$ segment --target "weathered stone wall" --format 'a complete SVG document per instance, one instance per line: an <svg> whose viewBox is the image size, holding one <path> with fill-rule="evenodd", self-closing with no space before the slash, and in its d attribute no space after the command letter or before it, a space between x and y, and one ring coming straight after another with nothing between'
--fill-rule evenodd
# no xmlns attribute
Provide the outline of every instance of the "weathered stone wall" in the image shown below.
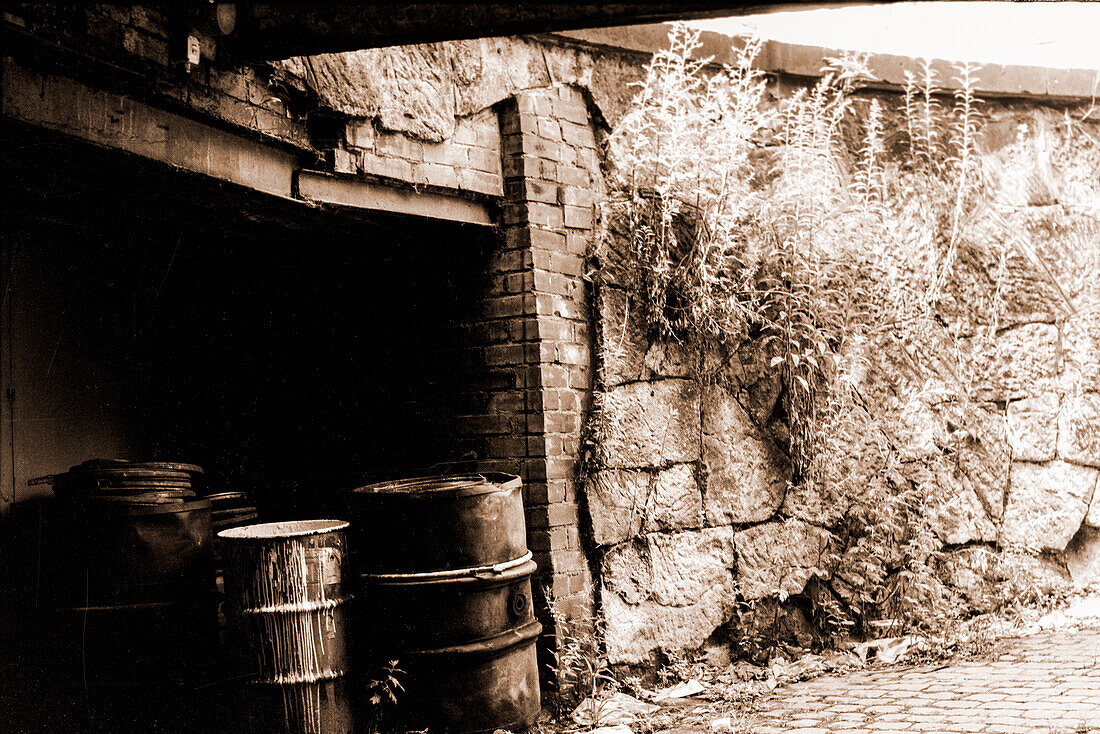
<svg viewBox="0 0 1100 734"><path fill-rule="evenodd" d="M1039 555L1030 573L1087 582L1100 578L1100 497L1096 497L1100 435L1100 155L1095 123L1081 122L1081 113L991 100L984 107L983 169L993 210L1008 226L980 228L975 237L996 247L962 247L941 318L943 329L896 404L870 405L905 416L894 435L880 437L896 449L896 482L932 483L943 500L931 518L946 558L940 573L960 598L981 609L1004 576L995 554L1003 548L1026 548ZM645 332L630 294L613 281L602 283L598 294L600 449L586 487L610 659L617 664L650 661L655 651L697 647L738 612L740 602L824 598L860 609L862 563L879 564L879 572L893 572L838 526L845 509L789 486L790 468L782 446L783 425L775 409L782 389L751 343L723 357L652 339ZM859 465L858 456L850 476L861 486L888 481ZM879 369L906 371L904 356L876 355ZM1004 262L988 260L990 251L1007 252ZM796 617L810 604L787 604Z"/></svg>

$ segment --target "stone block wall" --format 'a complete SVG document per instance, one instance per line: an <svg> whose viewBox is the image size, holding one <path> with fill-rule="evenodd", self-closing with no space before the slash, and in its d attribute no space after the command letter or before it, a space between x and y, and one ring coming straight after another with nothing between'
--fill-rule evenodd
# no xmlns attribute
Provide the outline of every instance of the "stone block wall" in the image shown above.
<svg viewBox="0 0 1100 734"><path fill-rule="evenodd" d="M1092 123L1081 133L1057 111L1034 105L987 101L983 164L998 211L1009 226L977 231L976 238L1004 248L1005 262L988 261L982 248L962 248L943 307L943 331L912 385L932 387L927 395L914 390L895 436L899 481L933 484L943 496L931 519L946 559L940 571L954 591L977 608L987 604L1004 573L996 554L1007 547L1034 553L1028 572L1038 578L1085 582L1100 580L1100 455L1100 152ZM612 279L601 283L597 295L600 430L597 460L585 488L599 570L600 598L612 663L651 662L656 651L695 648L738 613L739 603L825 598L860 607L859 566L868 560L863 542L853 542L838 525L845 508L789 486L790 468L780 445L784 430L776 407L781 388L749 342L730 354L706 353L649 337L638 318L638 303ZM851 478L859 487L888 481L863 469L856 460ZM877 355L883 369L904 369L903 361ZM998 298L996 324L988 315Z"/></svg>

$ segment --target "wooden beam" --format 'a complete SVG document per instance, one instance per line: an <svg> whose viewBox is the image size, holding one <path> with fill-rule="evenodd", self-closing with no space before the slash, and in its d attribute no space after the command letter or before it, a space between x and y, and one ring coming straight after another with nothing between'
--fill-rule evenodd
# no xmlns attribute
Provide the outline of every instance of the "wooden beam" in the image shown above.
<svg viewBox="0 0 1100 734"><path fill-rule="evenodd" d="M303 170L298 173L297 188L299 196L308 202L403 214L477 225L492 225L494 221L490 208L485 204L462 196L400 188L384 184L337 176L317 171Z"/></svg>

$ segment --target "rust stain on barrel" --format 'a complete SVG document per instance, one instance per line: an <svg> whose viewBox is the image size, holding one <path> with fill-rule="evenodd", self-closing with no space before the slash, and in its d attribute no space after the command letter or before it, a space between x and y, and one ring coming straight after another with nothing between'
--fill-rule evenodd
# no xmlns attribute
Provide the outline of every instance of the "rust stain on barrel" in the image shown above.
<svg viewBox="0 0 1100 734"><path fill-rule="evenodd" d="M299 734L342 734L353 730L352 712L343 681L350 668L349 626L344 617L350 596L344 589L347 552L345 533L349 523L335 520L275 522L228 529L217 534L225 543L227 615L233 621L246 668L256 692L273 700L277 710L273 725L284 731Z"/></svg>

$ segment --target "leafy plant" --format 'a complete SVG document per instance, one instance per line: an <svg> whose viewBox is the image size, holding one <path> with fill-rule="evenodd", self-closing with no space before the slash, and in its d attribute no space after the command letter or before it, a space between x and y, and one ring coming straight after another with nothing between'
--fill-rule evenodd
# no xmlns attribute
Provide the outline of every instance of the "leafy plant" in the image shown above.
<svg viewBox="0 0 1100 734"><path fill-rule="evenodd" d="M961 310L949 285L970 225L983 210L983 184L976 146L980 127L973 65L959 64L953 104L944 105L931 63L907 82L902 113L903 145L887 146L886 131L893 124L879 99L854 94L867 69L856 55L832 60L819 82L769 106L764 75L752 66L759 45L751 40L735 50L733 64L717 69L692 56L699 50L699 33L679 24L670 31L670 49L655 54L632 108L608 139L612 189L606 235L596 251L606 279L628 289L648 332L705 353L713 348L752 346L780 381L780 433L773 434L792 462L792 486L812 491L841 518L837 596L822 595L820 616L839 630L851 624L839 607L856 609L860 618L891 612L914 624L930 624L950 611L927 564L940 546L931 517L944 492L936 474L950 463L946 453L929 459L934 465L922 480L897 469L907 396L941 394L966 405L974 377L962 367L945 376L931 357L950 352L960 366L969 325L943 318L944 310Z"/></svg>
<svg viewBox="0 0 1100 734"><path fill-rule="evenodd" d="M545 589L548 610L554 623L556 645L552 652L554 659L552 671L558 684L557 701L560 716L565 716L586 700L591 701L589 715L593 726L597 726L600 718L600 693L606 685L618 685L602 649L603 631L603 618L592 617L570 618L557 606L549 589Z"/></svg>
<svg viewBox="0 0 1100 734"><path fill-rule="evenodd" d="M371 732L377 732L381 731L387 716L397 704L404 689L401 679L405 672L398 667L399 661L395 660L389 660L384 663L380 664L366 680L365 691L365 708L367 720L367 730Z"/></svg>

